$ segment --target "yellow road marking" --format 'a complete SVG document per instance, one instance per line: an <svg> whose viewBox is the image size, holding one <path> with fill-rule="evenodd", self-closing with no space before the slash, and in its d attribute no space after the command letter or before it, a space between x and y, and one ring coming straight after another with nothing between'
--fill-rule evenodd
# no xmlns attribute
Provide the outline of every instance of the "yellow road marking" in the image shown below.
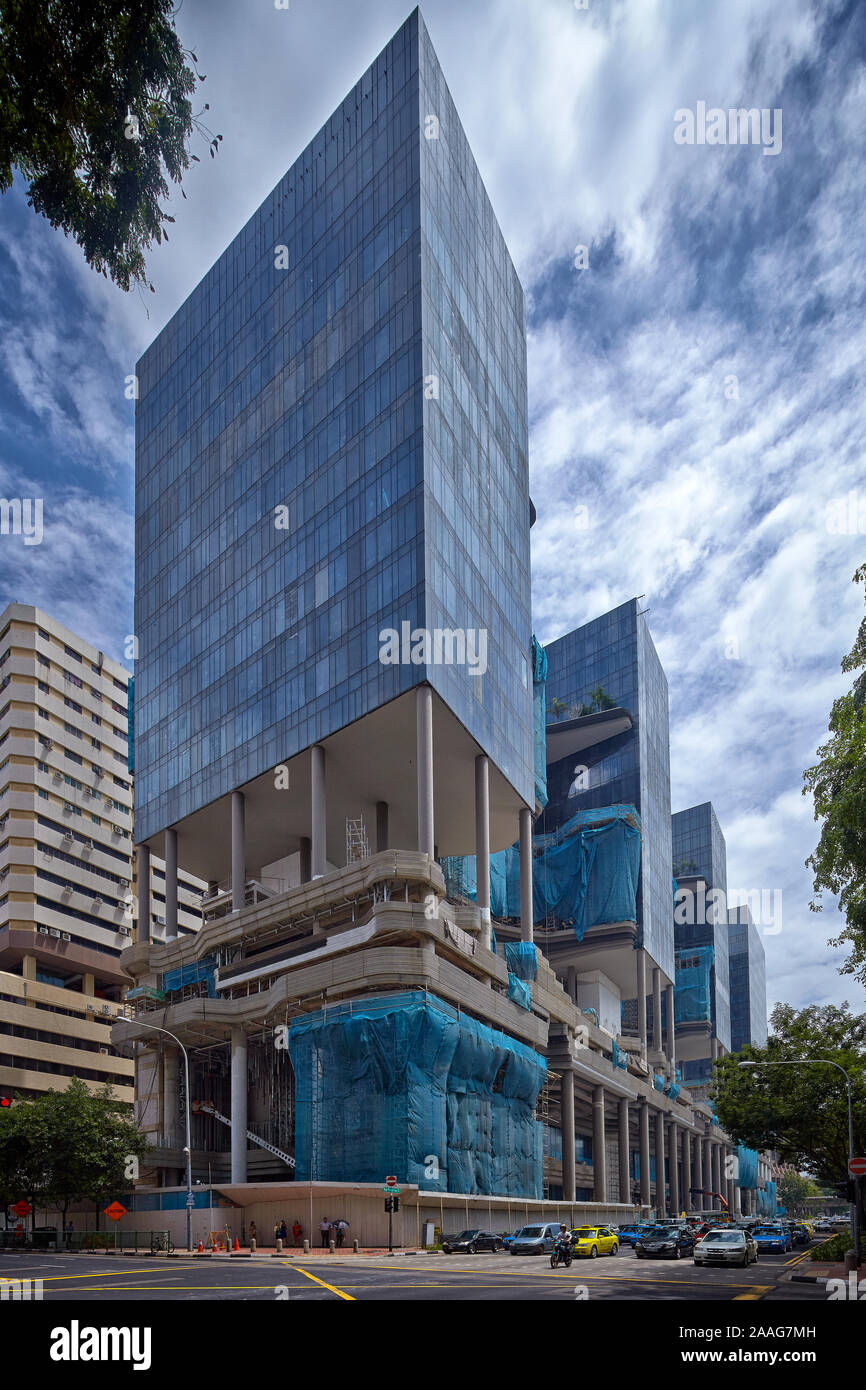
<svg viewBox="0 0 866 1390"><path fill-rule="evenodd" d="M307 1277L342 1298L348 1301L356 1301L352 1295L346 1293L311 1274L298 1266L291 1266Z"/></svg>
<svg viewBox="0 0 866 1390"><path fill-rule="evenodd" d="M774 1286L755 1286L751 1291L736 1295L732 1301L751 1300L756 1300L762 1297L766 1293L770 1291Z"/></svg>

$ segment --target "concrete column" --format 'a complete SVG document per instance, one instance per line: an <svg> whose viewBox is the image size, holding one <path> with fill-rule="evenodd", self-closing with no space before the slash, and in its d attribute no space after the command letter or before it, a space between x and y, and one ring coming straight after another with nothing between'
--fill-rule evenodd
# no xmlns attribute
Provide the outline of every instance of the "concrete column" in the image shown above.
<svg viewBox="0 0 866 1390"><path fill-rule="evenodd" d="M243 792L233 790L231 800L231 878L232 912L240 912L245 905L246 865L245 828L245 801Z"/></svg>
<svg viewBox="0 0 866 1390"><path fill-rule="evenodd" d="M640 1197L642 1206L647 1207L651 1206L650 1159L650 1137L649 1104L645 1099L640 1102L639 1121L640 1177Z"/></svg>
<svg viewBox="0 0 866 1390"><path fill-rule="evenodd" d="M384 801L377 801L376 806L376 852L381 853L389 849L389 804Z"/></svg>
<svg viewBox="0 0 866 1390"><path fill-rule="evenodd" d="M717 1194L723 1194L721 1171L721 1145L717 1142L713 1142L711 1149L712 1157L713 1191Z"/></svg>
<svg viewBox="0 0 866 1390"><path fill-rule="evenodd" d="M672 1217L678 1218L681 1210L678 1163L678 1131L679 1127L675 1120L670 1120L668 1127L668 1169L670 1188L670 1206Z"/></svg>
<svg viewBox="0 0 866 1390"><path fill-rule="evenodd" d="M605 1105L604 1090L601 1085L593 1088L593 1200L601 1204L607 1201L605 1131Z"/></svg>
<svg viewBox="0 0 866 1390"><path fill-rule="evenodd" d="M163 1078L163 1132L167 1141L171 1143L177 1143L179 1138L178 1113L178 1079L179 1051L175 1045L166 1045L164 1053Z"/></svg>
<svg viewBox="0 0 866 1390"><path fill-rule="evenodd" d="M142 843L137 850L137 881L139 942L149 943L151 932L151 856L149 847Z"/></svg>
<svg viewBox="0 0 866 1390"><path fill-rule="evenodd" d="M532 852L532 811L524 806L519 813L520 875L521 917L521 940L525 942L533 942L533 875Z"/></svg>
<svg viewBox="0 0 866 1390"><path fill-rule="evenodd" d="M324 748L316 743L311 749L311 876L313 880L324 877L327 859L326 802L326 761Z"/></svg>
<svg viewBox="0 0 866 1390"><path fill-rule="evenodd" d="M176 829L170 828L165 831L165 940L177 938L178 933L178 839Z"/></svg>
<svg viewBox="0 0 866 1390"><path fill-rule="evenodd" d="M488 758L482 754L475 758L475 846L476 868L476 901L481 915L481 944L490 950L491 944L490 893L490 851Z"/></svg>
<svg viewBox="0 0 866 1390"><path fill-rule="evenodd" d="M646 1058L647 1048L647 1028L646 1005L647 984L646 979L646 955L643 948L639 948L636 952L637 978L637 998L638 1030L642 1055Z"/></svg>
<svg viewBox="0 0 866 1390"><path fill-rule="evenodd" d="M433 756L433 699L431 686L421 684L416 691L417 760L418 830L418 851L433 857L435 852L434 829Z"/></svg>
<svg viewBox="0 0 866 1390"><path fill-rule="evenodd" d="M719 1054L718 1043L718 1039L711 1036L710 1043L711 1060L716 1060Z"/></svg>
<svg viewBox="0 0 866 1390"><path fill-rule="evenodd" d="M95 977L93 973L85 972L82 978L82 988L81 992L92 997L95 993Z"/></svg>
<svg viewBox="0 0 866 1390"><path fill-rule="evenodd" d="M661 1003L661 973L659 967L654 967L652 973L653 995L653 1051L662 1052Z"/></svg>
<svg viewBox="0 0 866 1390"><path fill-rule="evenodd" d="M577 986L576 977L576 967L572 964L567 965L567 992L572 1001L576 1003L576 990Z"/></svg>
<svg viewBox="0 0 866 1390"><path fill-rule="evenodd" d="M671 1070L671 1076L674 1077L676 1052L675 1043L675 1016L674 987L671 983L666 988L667 1036L667 1055Z"/></svg>
<svg viewBox="0 0 866 1390"><path fill-rule="evenodd" d="M309 882L311 878L311 839L308 837L301 837L299 843L299 869L300 883L303 884Z"/></svg>
<svg viewBox="0 0 866 1390"><path fill-rule="evenodd" d="M685 1190L682 1195L683 1204L687 1213L691 1211L692 1205L691 1188L694 1183L692 1165L691 1134L689 1130L684 1127L682 1136L683 1156L683 1182Z"/></svg>
<svg viewBox="0 0 866 1390"><path fill-rule="evenodd" d="M703 1188L709 1191L713 1190L713 1179L711 1157L711 1149L710 1140L706 1138L701 1141L702 1149L702 1160ZM704 1196L702 1200L705 1206L711 1205L712 1198Z"/></svg>
<svg viewBox="0 0 866 1390"><path fill-rule="evenodd" d="M231 1182L236 1183L245 1183L247 1179L247 1142L246 1138L248 1101L247 1087L248 1083L247 1048L246 1036L242 1027L233 1027L231 1031L231 1156Z"/></svg>
<svg viewBox="0 0 866 1390"><path fill-rule="evenodd" d="M564 1202L575 1202L575 1141L574 1098L574 1072L570 1067L562 1073L561 1090L561 1109L563 1198Z"/></svg>
<svg viewBox="0 0 866 1390"><path fill-rule="evenodd" d="M618 1109L618 1146L619 1168L619 1202L624 1203L629 1203L631 1198L631 1187L629 1165L629 1101L625 1098L620 1098Z"/></svg>
<svg viewBox="0 0 866 1390"><path fill-rule="evenodd" d="M665 1173L665 1148L663 1111L657 1109L655 1118L656 1178L656 1204L657 1214L663 1218L666 1212Z"/></svg>

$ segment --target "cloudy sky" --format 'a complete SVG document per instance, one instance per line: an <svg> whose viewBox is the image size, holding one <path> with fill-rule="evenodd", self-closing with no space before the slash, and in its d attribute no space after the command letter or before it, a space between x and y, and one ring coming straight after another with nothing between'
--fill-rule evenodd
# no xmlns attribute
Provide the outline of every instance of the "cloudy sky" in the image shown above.
<svg viewBox="0 0 866 1390"><path fill-rule="evenodd" d="M830 702L847 686L838 663L853 641L863 602L850 577L866 556L864 232L862 213L866 13L854 0L587 0L427 0L422 11L528 296L532 488L539 516L532 535L535 630L546 641L640 593L671 687L673 809L712 799L727 837L729 885L783 890L782 932L766 937L770 1001L864 1003L862 989L836 971L843 955L825 944L841 927L838 912L809 913L810 877L803 864L817 834L800 781L826 731ZM35 602L116 657L132 624L133 419L123 382L145 348L405 18L409 0L289 0L183 0L177 23L181 39L197 53L213 127L225 135L219 157L194 166L172 201L172 239L148 260L156 295L125 294L86 268L78 248L29 211L20 184L0 201L0 494L45 498L45 540L39 547L3 537L0 601ZM782 109L781 152L767 155L760 145L676 144L675 111L713 106ZM853 493L840 522L832 507Z"/></svg>

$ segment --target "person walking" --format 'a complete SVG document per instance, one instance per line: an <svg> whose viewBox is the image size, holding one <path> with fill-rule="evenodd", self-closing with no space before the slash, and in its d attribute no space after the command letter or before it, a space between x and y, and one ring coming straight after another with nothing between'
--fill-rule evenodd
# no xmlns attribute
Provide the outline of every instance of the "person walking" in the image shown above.
<svg viewBox="0 0 866 1390"><path fill-rule="evenodd" d="M257 1227L255 1221L251 1220L249 1224L248 1239L250 1242L258 1240L257 1231Z"/></svg>
<svg viewBox="0 0 866 1390"><path fill-rule="evenodd" d="M331 1225L330 1219L323 1218L319 1223L318 1228L320 1232L321 1240L321 1248L328 1248Z"/></svg>
<svg viewBox="0 0 866 1390"><path fill-rule="evenodd" d="M293 1223L292 1230L294 1245L298 1248L301 1244L303 1228L297 1217Z"/></svg>

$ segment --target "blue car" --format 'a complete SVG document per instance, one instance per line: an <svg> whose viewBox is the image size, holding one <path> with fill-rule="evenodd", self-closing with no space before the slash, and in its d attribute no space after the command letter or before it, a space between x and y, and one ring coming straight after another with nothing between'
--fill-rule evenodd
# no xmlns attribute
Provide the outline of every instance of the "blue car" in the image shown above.
<svg viewBox="0 0 866 1390"><path fill-rule="evenodd" d="M639 1238L653 1228L653 1223L635 1223L628 1225L620 1226L617 1233L620 1245L627 1245L634 1247Z"/></svg>
<svg viewBox="0 0 866 1390"><path fill-rule="evenodd" d="M790 1231L779 1225L766 1224L757 1226L752 1230L752 1235L759 1249L784 1253L792 1249L792 1241Z"/></svg>

